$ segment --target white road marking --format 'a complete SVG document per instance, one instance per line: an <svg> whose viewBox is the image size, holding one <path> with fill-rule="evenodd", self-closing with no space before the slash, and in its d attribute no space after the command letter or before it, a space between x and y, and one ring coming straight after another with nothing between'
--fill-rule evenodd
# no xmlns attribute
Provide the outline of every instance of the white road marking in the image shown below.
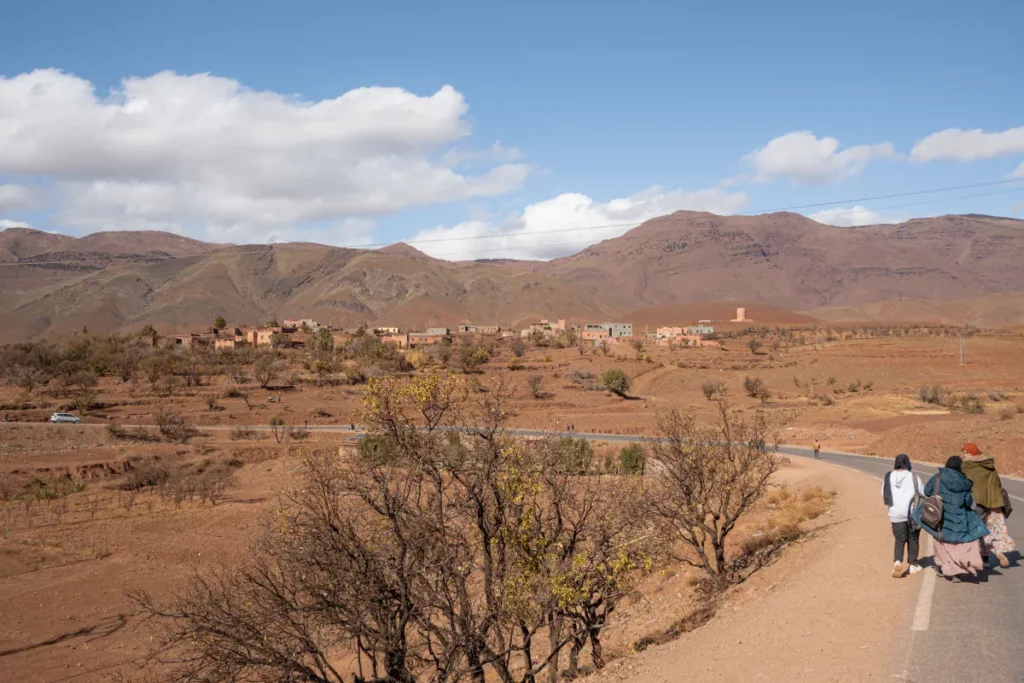
<svg viewBox="0 0 1024 683"><path fill-rule="evenodd" d="M925 571L921 587L915 609L913 620L911 627L911 631L927 631L929 627L934 592L937 579L937 571ZM934 555L932 537L925 532L923 535L927 537L926 541L931 548Z"/></svg>

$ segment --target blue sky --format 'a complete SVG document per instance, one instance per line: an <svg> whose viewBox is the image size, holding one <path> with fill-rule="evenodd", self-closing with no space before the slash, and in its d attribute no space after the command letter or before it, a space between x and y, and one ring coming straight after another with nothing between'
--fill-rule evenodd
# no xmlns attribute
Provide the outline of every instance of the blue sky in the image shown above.
<svg viewBox="0 0 1024 683"><path fill-rule="evenodd" d="M222 241L312 240L347 245L421 239L425 251L454 258L508 256L549 258L616 234L643 219L678 208L748 212L1007 179L1024 172L1023 6L1018 3L929 3L551 3L103 2L6 1L0 32L0 220L78 234L99 229L160 228ZM981 212L1024 217L1024 182L896 200L837 203L827 221L850 224L951 212ZM300 110L367 87L366 97L310 121ZM144 99L149 104L140 122L111 107ZM274 108L239 92L281 96ZM138 93L125 95L123 79L141 79ZM914 145L947 128L958 130L918 148ZM169 70L179 79L153 77Z"/></svg>

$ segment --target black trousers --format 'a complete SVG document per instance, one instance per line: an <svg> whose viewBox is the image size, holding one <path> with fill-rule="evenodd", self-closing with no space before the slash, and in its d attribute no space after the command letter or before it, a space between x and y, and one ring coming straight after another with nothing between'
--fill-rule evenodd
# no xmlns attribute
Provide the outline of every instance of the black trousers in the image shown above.
<svg viewBox="0 0 1024 683"><path fill-rule="evenodd" d="M909 522L891 523L893 535L895 540L894 551L894 562L902 562L904 554L904 546L907 546L907 562L913 564L917 563L919 552L920 529L911 529Z"/></svg>

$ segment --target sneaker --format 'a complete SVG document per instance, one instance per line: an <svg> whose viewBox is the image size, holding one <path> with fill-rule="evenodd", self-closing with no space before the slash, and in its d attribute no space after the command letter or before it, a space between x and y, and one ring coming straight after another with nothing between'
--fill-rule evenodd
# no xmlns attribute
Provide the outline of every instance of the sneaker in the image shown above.
<svg viewBox="0 0 1024 683"><path fill-rule="evenodd" d="M913 575L922 571L923 571L923 569L920 565L916 564L912 564L909 569L909 574Z"/></svg>
<svg viewBox="0 0 1024 683"><path fill-rule="evenodd" d="M898 562L894 562L893 570L892 574L893 578L902 578L907 570L909 566L905 563L897 561Z"/></svg>
<svg viewBox="0 0 1024 683"><path fill-rule="evenodd" d="M957 584L962 583L962 581L959 576L951 576L950 579L951 583Z"/></svg>
<svg viewBox="0 0 1024 683"><path fill-rule="evenodd" d="M1008 559L1004 553L998 552L996 555L1000 567L1005 568L1009 568L1010 564Z"/></svg>

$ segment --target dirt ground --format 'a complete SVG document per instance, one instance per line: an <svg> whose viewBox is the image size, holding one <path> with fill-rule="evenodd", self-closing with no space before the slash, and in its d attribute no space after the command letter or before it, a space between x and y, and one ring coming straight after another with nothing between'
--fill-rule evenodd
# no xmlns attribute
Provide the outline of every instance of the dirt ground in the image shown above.
<svg viewBox="0 0 1024 683"><path fill-rule="evenodd" d="M623 434L648 434L654 431L657 411L674 406L711 412L701 390L706 382L723 382L738 409L753 410L761 401L747 397L742 384L747 376L762 379L770 393L764 407L788 411L794 418L783 436L787 443L805 445L820 437L824 448L890 457L904 451L917 460L941 462L969 440L995 455L1002 471L1024 476L1024 335L1005 334L972 336L968 341L968 365L960 366L958 336L896 337L842 340L751 354L742 338L724 340L726 350L710 348L689 349L647 345L639 355L627 345L614 346L608 355L591 348L582 356L576 348L528 348L519 370L510 371L511 351L500 345L483 371L470 379L484 385L501 380L517 387L517 426L561 431L571 422L577 431ZM310 384L264 389L251 381L240 388L225 377L214 377L208 385L178 389L172 397L157 396L143 379L125 384L111 377L101 380L98 408L85 418L92 423L150 424L160 408L178 411L195 424L207 426L264 425L277 414L293 425L345 425L358 421L364 385L319 388ZM66 402L37 391L28 396L11 386L0 388L0 414L14 422L41 422ZM933 387L954 398L976 394L983 412L975 415L918 400L919 389ZM615 396L600 388L601 374L610 368L620 368L632 379L628 399ZM5 439L0 442L0 459L26 448L39 452L35 444ZM540 376L539 398L533 398L526 385L530 376ZM248 400L229 396L238 388L250 394Z"/></svg>
<svg viewBox="0 0 1024 683"><path fill-rule="evenodd" d="M364 386L271 388L248 384L249 401L228 396L238 387L222 376L200 387L180 388L170 397L156 395L143 380L130 384L104 377L88 428L43 423L64 401L37 390L30 395L7 386L0 390L0 478L21 483L67 473L85 489L68 497L72 508L58 520L52 502L38 501L30 511L12 502L4 503L0 527L0 681L99 681L144 655L150 634L132 615L126 592L143 589L165 597L180 589L192 571L241 561L278 489L289 485L305 449L346 444L347 433L315 433L278 444L268 432L234 439L229 430L209 431L184 445L114 439L104 425L152 424L156 411L170 409L199 426L266 425L272 415L282 415L289 425L345 425L356 421ZM529 348L518 371L508 370L511 352L502 348L471 382L505 381L517 387L515 425L560 431L570 422L578 432L645 434L654 432L656 411L672 406L711 413L701 385L722 381L737 409L749 412L762 404L742 390L745 376L762 378L770 392L763 406L792 415L782 440L803 445L820 436L824 448L889 456L906 451L914 460L941 461L969 439L995 455L1003 473L1024 475L1024 336L982 335L968 340L968 365L958 364L958 337L857 339L750 354L742 339L726 341L726 350L645 348L639 361L633 349L581 354L577 349ZM893 582L884 571L890 543L886 524L877 522L877 484L860 475L797 460L780 474L793 487L821 485L840 492L835 513L819 519L823 531L787 550L782 559L739 588L711 623L674 643L631 654L637 641L668 626L694 607L690 572L672 567L644 581L643 600L623 605L605 640L614 662L603 676L629 680L673 680L683 666L718 680L872 680L870 666L885 644L885 620L874 607L897 604L909 582ZM129 502L114 486L130 459L156 456L171 464L231 466L236 483L218 505L185 502L180 508L148 492ZM918 400L918 389L937 386L948 395L978 394L983 413L967 414ZM599 389L601 373L619 367L632 379L627 399ZM765 511L740 528L737 543L757 532ZM785 657L787 643L801 642L801 657ZM527 378L541 376L538 399L527 388ZM845 612L851 626L838 630L830 620ZM872 594L871 611L856 603ZM618 449L598 444L598 457ZM833 585L854 587L833 596ZM743 663L764 661L756 671Z"/></svg>
<svg viewBox="0 0 1024 683"><path fill-rule="evenodd" d="M43 477L75 471L84 489L68 496L69 510L58 519L54 501L37 500L28 510L21 501L5 503L0 556L0 679L31 683L66 681L106 681L116 672L132 673L151 645L152 625L138 621L128 594L143 590L165 599L180 591L193 573L244 562L252 540L277 499L278 492L292 484L304 452L317 447L335 448L346 441L346 434L315 433L303 445L277 444L269 437L257 442L235 442L223 431L195 439L188 445L149 445L128 453L102 429L67 430L58 425L4 425L5 442L28 444L19 455L6 454L2 469L9 477ZM692 583L695 569L670 564L643 580L639 598L623 603L604 639L608 658L630 657L638 640L662 632L695 606ZM123 480L124 456L140 457L142 451L173 467L231 463L236 473L235 484L217 505L187 500L179 506L150 491L131 499L116 487ZM774 509L767 501L738 527L730 547L735 554L746 539L761 533ZM810 476L802 463L784 465L776 480L798 492L812 485L833 483ZM37 456L30 451L44 442L61 445Z"/></svg>

